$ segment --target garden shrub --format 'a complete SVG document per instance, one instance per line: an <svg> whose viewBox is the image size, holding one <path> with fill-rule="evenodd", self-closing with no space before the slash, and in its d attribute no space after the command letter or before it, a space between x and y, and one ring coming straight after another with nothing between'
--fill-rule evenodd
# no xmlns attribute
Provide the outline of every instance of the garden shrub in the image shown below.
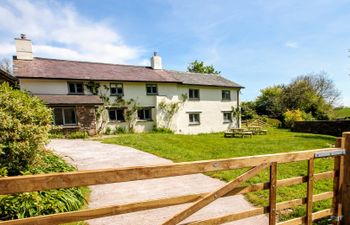
<svg viewBox="0 0 350 225"><path fill-rule="evenodd" d="M123 127L118 126L118 128L117 126L113 133L116 134L122 134L126 133L126 129Z"/></svg>
<svg viewBox="0 0 350 225"><path fill-rule="evenodd" d="M76 170L75 168L69 165L56 155L46 150L44 146L48 139L48 133L50 129L52 120L51 110L45 106L41 100L26 93L19 90L14 90L6 83L0 84L0 176L26 175L33 174L55 172L64 172ZM0 196L0 221L61 212L65 212L79 209L85 204L84 193L85 188L71 188L65 189L51 190Z"/></svg>
<svg viewBox="0 0 350 225"><path fill-rule="evenodd" d="M6 168L8 175L18 175L27 170L29 165L34 161L39 150L44 147L44 145L48 139L48 133L52 120L51 110L46 107L40 99L32 96L19 90L13 90L6 82L0 85L0 168Z"/></svg>
<svg viewBox="0 0 350 225"><path fill-rule="evenodd" d="M296 121L313 120L315 120L314 119L311 113L307 113L299 109L295 109L297 110L288 110L283 114L284 118L284 123L285 127L290 128L294 126L294 122Z"/></svg>
<svg viewBox="0 0 350 225"><path fill-rule="evenodd" d="M171 129L167 128L163 128L153 127L153 128L152 132L157 133L174 133Z"/></svg>
<svg viewBox="0 0 350 225"><path fill-rule="evenodd" d="M62 189L42 191L9 195L4 195L0 196L0 220L18 219L33 216L45 215L55 213L72 211L80 209L86 202L84 197L84 193L87 192L87 188L71 188L67 189ZM74 167L68 164L58 156L49 151L41 150L31 166L30 164L28 171L24 174L37 174L55 172L64 172L75 171Z"/></svg>
<svg viewBox="0 0 350 225"><path fill-rule="evenodd" d="M85 139L89 137L88 133L85 131L74 131L76 132L71 132L67 134L67 138L70 139Z"/></svg>

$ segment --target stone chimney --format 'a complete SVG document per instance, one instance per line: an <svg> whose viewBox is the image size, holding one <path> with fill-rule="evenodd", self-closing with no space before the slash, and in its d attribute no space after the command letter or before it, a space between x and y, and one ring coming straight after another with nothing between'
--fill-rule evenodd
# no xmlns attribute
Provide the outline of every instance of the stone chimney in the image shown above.
<svg viewBox="0 0 350 225"><path fill-rule="evenodd" d="M16 53L17 59L22 60L33 60L32 47L32 41L28 39L27 39L25 34L21 34L20 38L15 38L16 48Z"/></svg>
<svg viewBox="0 0 350 225"><path fill-rule="evenodd" d="M157 55L157 52L154 52L154 54L151 58L151 65L152 69L157 70L161 70L162 68L162 61L161 57Z"/></svg>

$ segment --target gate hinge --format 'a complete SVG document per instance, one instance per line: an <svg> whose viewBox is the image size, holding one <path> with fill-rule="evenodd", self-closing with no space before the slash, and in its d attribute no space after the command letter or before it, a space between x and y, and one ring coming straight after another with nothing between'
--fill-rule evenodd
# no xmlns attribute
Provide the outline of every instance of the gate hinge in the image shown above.
<svg viewBox="0 0 350 225"><path fill-rule="evenodd" d="M330 157L342 155L346 155L346 151L344 149L340 149L338 150L327 151L317 152L315 153L314 158L321 158Z"/></svg>

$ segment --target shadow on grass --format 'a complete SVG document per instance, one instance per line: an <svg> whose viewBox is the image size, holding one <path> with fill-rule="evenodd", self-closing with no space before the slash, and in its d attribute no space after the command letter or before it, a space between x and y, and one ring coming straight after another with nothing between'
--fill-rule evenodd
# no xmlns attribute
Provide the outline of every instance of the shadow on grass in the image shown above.
<svg viewBox="0 0 350 225"><path fill-rule="evenodd" d="M314 135L296 135L294 136L298 138L311 139L316 139L321 140L334 141L335 139L335 137L328 136L322 135L318 135L312 134Z"/></svg>

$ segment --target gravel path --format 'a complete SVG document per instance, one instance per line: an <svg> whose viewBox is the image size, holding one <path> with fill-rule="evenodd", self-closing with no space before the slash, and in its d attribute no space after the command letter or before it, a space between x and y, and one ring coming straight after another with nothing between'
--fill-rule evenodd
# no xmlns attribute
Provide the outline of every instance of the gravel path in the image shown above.
<svg viewBox="0 0 350 225"><path fill-rule="evenodd" d="M102 185L91 186L91 193L90 197L89 208L93 208L117 204L123 204L154 199L206 192L210 192L226 184L219 180L200 174L191 175L136 181ZM128 147L101 143L96 141L84 140L52 140L48 146L80 170L111 168L115 168L129 166L138 166L162 164L171 164L172 161ZM101 218L88 221L90 225L152 225L160 224L175 214L189 205L189 204L180 205L120 215ZM234 212L242 211L253 208L251 204L245 200L242 195L224 197L217 200L185 220L187 222L219 216ZM231 225L235 224L246 225L263 225L268 224L268 218L264 215L233 222L227 224Z"/></svg>

